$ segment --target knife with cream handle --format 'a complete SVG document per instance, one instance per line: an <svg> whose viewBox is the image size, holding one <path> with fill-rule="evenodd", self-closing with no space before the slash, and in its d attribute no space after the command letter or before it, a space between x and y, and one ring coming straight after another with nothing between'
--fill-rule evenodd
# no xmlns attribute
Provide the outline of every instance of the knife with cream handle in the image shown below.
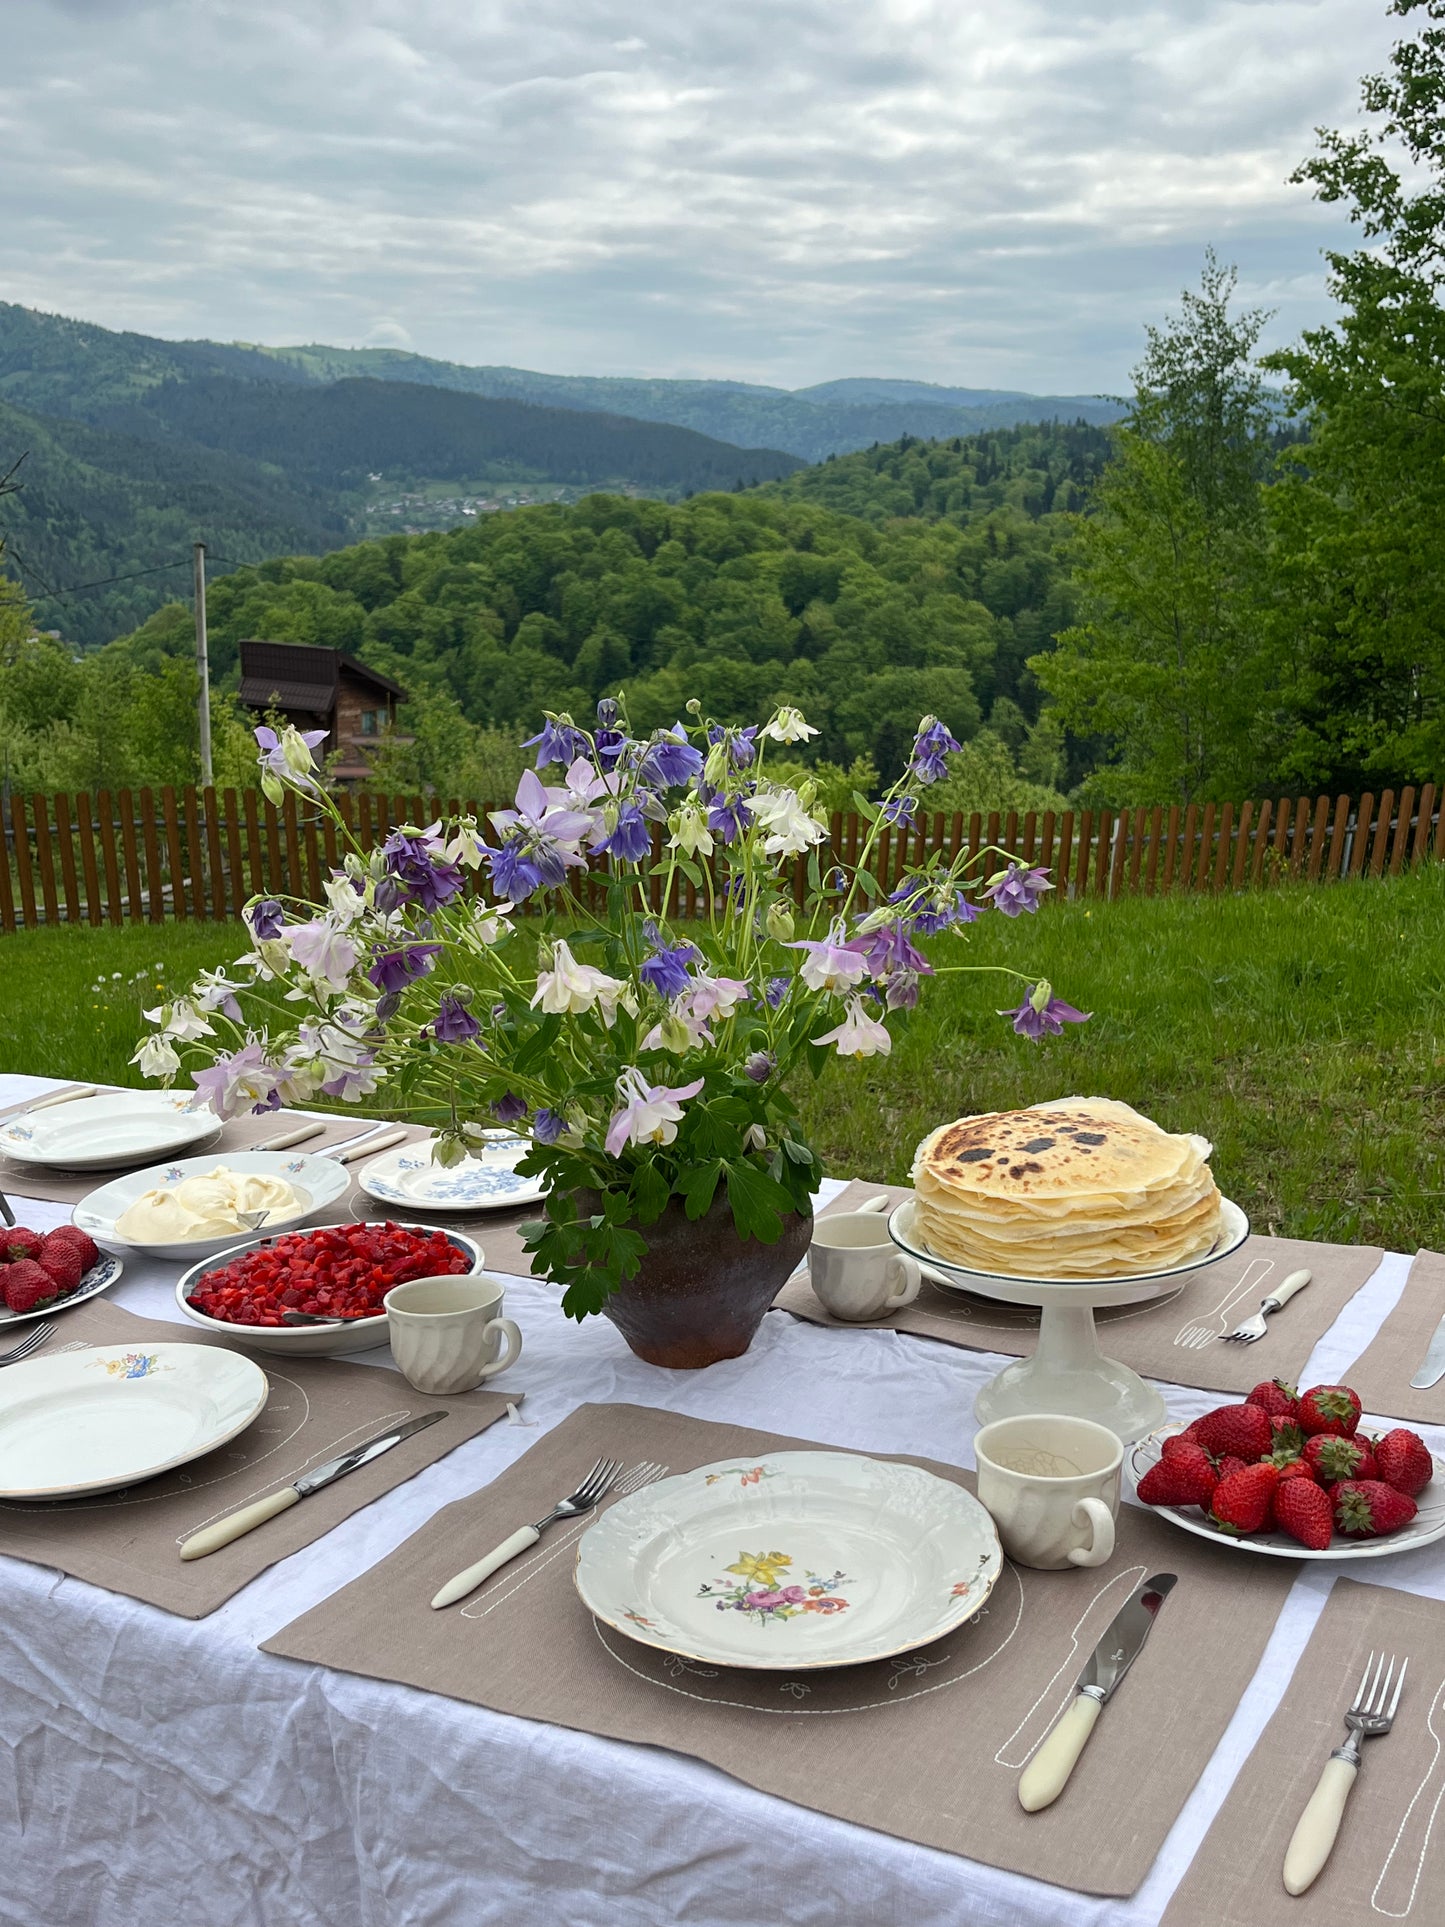
<svg viewBox="0 0 1445 1927"><path fill-rule="evenodd" d="M360 1138L345 1141L339 1146L326 1147L316 1155L330 1158L341 1164L349 1164L362 1157L405 1141L407 1133L403 1128L377 1133L369 1133Z"/></svg>
<svg viewBox="0 0 1445 1927"><path fill-rule="evenodd" d="M1024 1810L1033 1812L1051 1804L1062 1792L1100 1714L1146 1642L1158 1611L1177 1582L1175 1573L1158 1573L1144 1580L1113 1619L1076 1682L1076 1698L1041 1743L1021 1775L1017 1793Z"/></svg>
<svg viewBox="0 0 1445 1927"><path fill-rule="evenodd" d="M42 1098L27 1106L24 1114L29 1115L39 1111L68 1103L80 1099L96 1095L99 1088L92 1084L77 1086Z"/></svg>
<svg viewBox="0 0 1445 1927"><path fill-rule="evenodd" d="M267 1139L256 1147L259 1151L274 1152L290 1148L314 1138L325 1130L326 1124L320 1120L313 1120Z"/></svg>
<svg viewBox="0 0 1445 1927"><path fill-rule="evenodd" d="M401 1425L390 1428L310 1472L285 1487L205 1527L186 1540L179 1549L183 1562L203 1557L234 1541L337 1479L380 1456L405 1439L448 1416L444 1408L424 1414Z"/></svg>

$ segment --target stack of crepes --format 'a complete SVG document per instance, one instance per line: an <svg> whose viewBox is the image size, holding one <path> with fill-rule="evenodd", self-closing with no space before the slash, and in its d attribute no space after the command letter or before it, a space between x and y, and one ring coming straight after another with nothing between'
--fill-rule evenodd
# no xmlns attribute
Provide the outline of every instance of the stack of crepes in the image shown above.
<svg viewBox="0 0 1445 1927"><path fill-rule="evenodd" d="M941 1258L969 1269L1039 1279L1103 1279L1168 1268L1211 1249L1221 1231L1221 1198L1207 1162L1212 1146L1200 1136L1169 1134L1124 1103L1105 1099L1070 1097L1018 1111L974 1116L938 1128L918 1146L913 1173L919 1228L927 1245Z"/></svg>

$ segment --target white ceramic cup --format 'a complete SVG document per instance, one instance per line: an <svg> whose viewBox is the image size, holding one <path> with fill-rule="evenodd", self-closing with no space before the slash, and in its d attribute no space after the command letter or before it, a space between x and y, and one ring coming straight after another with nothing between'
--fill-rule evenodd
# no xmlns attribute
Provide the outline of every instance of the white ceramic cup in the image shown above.
<svg viewBox="0 0 1445 1927"><path fill-rule="evenodd" d="M835 1318L853 1323L876 1319L911 1302L918 1295L922 1277L917 1262L899 1252L889 1234L885 1216L870 1212L849 1212L818 1218L809 1249L808 1264L813 1290L826 1310Z"/></svg>
<svg viewBox="0 0 1445 1927"><path fill-rule="evenodd" d="M425 1277L394 1286L384 1297L391 1347L398 1367L415 1390L430 1394L453 1394L468 1391L515 1362L521 1351L521 1334L515 1322L501 1315L504 1297L503 1283L484 1274Z"/></svg>
<svg viewBox="0 0 1445 1927"><path fill-rule="evenodd" d="M1064 1415L1031 1415L1006 1418L984 1426L976 1436L977 1496L994 1519L1004 1551L1016 1563L1043 1570L1101 1566L1113 1555L1123 1447L1117 1434L1089 1420Z"/></svg>

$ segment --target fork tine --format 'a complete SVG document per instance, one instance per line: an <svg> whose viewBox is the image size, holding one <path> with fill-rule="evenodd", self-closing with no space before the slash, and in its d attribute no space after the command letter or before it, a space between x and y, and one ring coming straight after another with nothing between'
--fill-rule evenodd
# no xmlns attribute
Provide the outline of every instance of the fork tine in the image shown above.
<svg viewBox="0 0 1445 1927"><path fill-rule="evenodd" d="M1402 1663L1392 1699L1385 1716L1392 1723L1398 1706L1408 1661L1408 1656Z"/></svg>
<svg viewBox="0 0 1445 1927"><path fill-rule="evenodd" d="M1368 1711L1372 1715L1376 1715L1381 1711L1393 1681L1395 1666L1395 1660L1393 1654L1389 1660L1388 1670L1384 1671L1382 1679L1378 1672Z"/></svg>
<svg viewBox="0 0 1445 1927"><path fill-rule="evenodd" d="M622 1464L620 1460L602 1459L579 1490L588 1502L594 1502L604 1494L615 1480Z"/></svg>
<svg viewBox="0 0 1445 1927"><path fill-rule="evenodd" d="M1376 1655L1372 1649L1367 1661L1365 1671L1359 1688L1351 1704L1350 1711L1358 1713L1363 1712L1366 1704L1367 1696L1367 1686L1370 1680L1371 1670L1375 1665ZM1383 1653L1379 1656L1383 1660Z"/></svg>

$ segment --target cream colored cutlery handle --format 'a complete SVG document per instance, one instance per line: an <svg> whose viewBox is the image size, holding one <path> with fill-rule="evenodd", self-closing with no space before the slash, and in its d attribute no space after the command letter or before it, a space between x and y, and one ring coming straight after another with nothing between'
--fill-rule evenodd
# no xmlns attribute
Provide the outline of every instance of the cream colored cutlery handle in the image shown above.
<svg viewBox="0 0 1445 1927"><path fill-rule="evenodd" d="M1312 1273L1307 1269L1302 1269L1289 1274L1279 1287L1269 1295L1277 1308L1282 1308L1295 1295L1306 1287L1312 1280Z"/></svg>
<svg viewBox="0 0 1445 1927"><path fill-rule="evenodd" d="M180 1548L180 1557L184 1562L205 1556L223 1547L297 1503L301 1496L293 1485L287 1487L231 1514L191 1536Z"/></svg>
<svg viewBox="0 0 1445 1927"><path fill-rule="evenodd" d="M1283 1871L1284 1886L1291 1895L1301 1895L1311 1886L1327 1862L1335 1841L1348 1797L1359 1768L1348 1760L1331 1757L1326 1763L1316 1787L1298 1821L1285 1856Z"/></svg>
<svg viewBox="0 0 1445 1927"><path fill-rule="evenodd" d="M445 1584L431 1600L432 1609L439 1609L453 1604L474 1590L503 1565L538 1542L541 1536L537 1528L529 1525L517 1530L480 1561L459 1573Z"/></svg>
<svg viewBox="0 0 1445 1927"><path fill-rule="evenodd" d="M406 1131L399 1129L394 1131L381 1133L351 1147L344 1147L330 1155L334 1155L335 1161L344 1165L400 1143L406 1139Z"/></svg>
<svg viewBox="0 0 1445 1927"><path fill-rule="evenodd" d="M322 1133L327 1125L318 1120L302 1124L298 1127L281 1133L266 1140L255 1148L262 1151L274 1152L293 1147Z"/></svg>
<svg viewBox="0 0 1445 1927"><path fill-rule="evenodd" d="M1026 1811L1033 1812L1051 1804L1062 1792L1102 1709L1100 1701L1091 1695L1081 1693L1046 1737L1021 1775L1018 1790L1020 1802Z"/></svg>
<svg viewBox="0 0 1445 1927"><path fill-rule="evenodd" d="M890 1208L890 1202L887 1196L883 1194L874 1197L858 1207L859 1213L880 1213L886 1211Z"/></svg>

